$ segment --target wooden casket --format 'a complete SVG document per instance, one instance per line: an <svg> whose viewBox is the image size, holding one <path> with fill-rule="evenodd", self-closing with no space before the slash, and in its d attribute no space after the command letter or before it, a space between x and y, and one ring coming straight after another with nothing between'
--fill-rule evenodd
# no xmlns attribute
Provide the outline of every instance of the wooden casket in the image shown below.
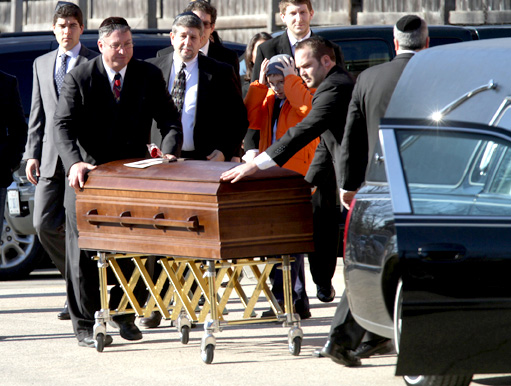
<svg viewBox="0 0 511 386"><path fill-rule="evenodd" d="M123 165L134 160L123 160L104 164L89 173L84 189L77 193L76 204L80 248L97 251L191 257L217 260L309 252L313 251L313 234L310 184L306 183L301 175L292 171L277 167L258 172L236 183L220 182L220 174L238 164L221 162L194 161L190 160L159 164L143 169L132 168Z"/></svg>

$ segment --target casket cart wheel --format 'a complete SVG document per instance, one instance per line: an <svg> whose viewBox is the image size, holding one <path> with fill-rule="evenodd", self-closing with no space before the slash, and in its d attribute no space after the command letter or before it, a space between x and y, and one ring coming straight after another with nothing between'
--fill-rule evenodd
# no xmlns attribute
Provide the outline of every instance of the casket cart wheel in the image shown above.
<svg viewBox="0 0 511 386"><path fill-rule="evenodd" d="M183 326L180 331L180 340L182 344L188 344L189 340L190 327L188 326Z"/></svg>
<svg viewBox="0 0 511 386"><path fill-rule="evenodd" d="M105 345L105 335L102 333L97 334L94 344L95 342L95 347L98 352L103 352Z"/></svg>
<svg viewBox="0 0 511 386"><path fill-rule="evenodd" d="M214 349L215 349L214 345L210 344L208 344L202 352L201 350L201 357L204 363L209 364L211 364L213 360L214 356Z"/></svg>
<svg viewBox="0 0 511 386"><path fill-rule="evenodd" d="M297 356L300 354L301 348L302 338L297 336L289 343L289 350L292 355Z"/></svg>

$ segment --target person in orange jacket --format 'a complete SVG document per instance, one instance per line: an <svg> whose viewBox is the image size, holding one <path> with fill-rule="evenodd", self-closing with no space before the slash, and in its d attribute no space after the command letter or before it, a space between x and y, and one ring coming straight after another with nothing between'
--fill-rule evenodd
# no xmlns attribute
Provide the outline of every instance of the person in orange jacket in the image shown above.
<svg viewBox="0 0 511 386"><path fill-rule="evenodd" d="M284 135L287 130L302 121L312 108L312 100L315 89L308 89L296 72L293 58L285 54L280 54L262 62L259 80L251 83L245 99L249 123L249 129L244 141L245 154L243 160L247 162L251 160L261 152L265 151L270 145ZM297 314L303 319L311 317L309 302L305 289L304 254L295 254L291 269L294 307ZM312 160L320 138L316 138L291 158L283 167L293 170L305 176ZM284 299L283 290L282 276L274 267L270 275L272 279L272 291L279 303L283 304ZM263 317L275 316L271 309L262 313Z"/></svg>
<svg viewBox="0 0 511 386"><path fill-rule="evenodd" d="M265 151L270 145L281 137L289 128L294 126L305 118L311 109L312 99L315 89L308 89L296 72L294 65L294 60L291 56L283 54L273 56L270 60L266 59L262 63L259 80L251 83L244 101L247 109L249 124L249 129L245 137L244 146L246 153L243 159L247 162L251 160L261 152ZM293 170L305 176L313 158L315 150L319 142L318 137L291 158L283 167Z"/></svg>

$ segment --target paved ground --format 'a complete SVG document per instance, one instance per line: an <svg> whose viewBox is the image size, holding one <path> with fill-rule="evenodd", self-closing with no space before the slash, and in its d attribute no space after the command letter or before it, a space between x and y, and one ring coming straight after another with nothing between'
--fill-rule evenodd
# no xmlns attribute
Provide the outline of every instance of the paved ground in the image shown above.
<svg viewBox="0 0 511 386"><path fill-rule="evenodd" d="M64 282L52 270L34 272L27 281L0 282L0 379L0 385L80 385L103 384L107 385L162 384L186 385L334 385L403 386L402 378L394 376L395 355L382 356L364 360L361 368L345 368L329 360L311 357L313 350L323 345L338 300L343 289L342 268L339 264L335 280L338 295L336 301L326 304L319 302L315 297L315 290L308 274L308 290L312 305L312 318L302 322L304 338L301 354L297 357L292 356L287 349L287 329L278 324L264 324L226 327L223 332L215 334L217 341L213 365L205 365L200 358L200 340L203 334L202 325L191 331L189 345L182 345L175 328L170 328L168 321L160 328L144 331L144 340L130 343L122 339L115 330L109 329L115 342L102 353L78 346L73 335L70 322L57 320L56 315L65 301ZM511 376L481 376L472 385L511 385ZM235 299L228 304L231 318L241 311L240 303ZM244 278L243 283L249 293L254 283L250 278ZM259 314L268 307L262 303L256 310Z"/></svg>

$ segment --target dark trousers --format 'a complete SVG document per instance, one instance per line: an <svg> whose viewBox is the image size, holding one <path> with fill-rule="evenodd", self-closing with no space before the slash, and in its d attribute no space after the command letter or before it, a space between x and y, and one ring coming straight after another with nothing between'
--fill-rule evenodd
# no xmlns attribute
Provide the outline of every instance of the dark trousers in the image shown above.
<svg viewBox="0 0 511 386"><path fill-rule="evenodd" d="M338 305L331 324L331 328L329 334L329 340L330 340L350 350L355 350L363 340L368 341L378 338L380 338L378 335L368 332L356 322L351 313L346 292L344 292Z"/></svg>
<svg viewBox="0 0 511 386"><path fill-rule="evenodd" d="M34 203L33 223L41 243L55 265L62 275L65 276L65 231L66 223L64 201L65 188L67 181L62 165L59 163L54 176L50 178L44 177L40 178L36 187Z"/></svg>
<svg viewBox="0 0 511 386"><path fill-rule="evenodd" d="M313 235L315 252L309 254L309 264L312 277L315 284L320 287L330 288L333 277L336 269L339 240L339 221L340 213L337 207L337 197L338 193L335 179L333 177L325 180L325 183L317 186L316 190L311 199L313 210Z"/></svg>
<svg viewBox="0 0 511 386"><path fill-rule="evenodd" d="M97 252L80 250L78 246L78 236L75 201L76 197L74 190L67 186L66 191L66 280L68 306L75 334L79 341L92 335L95 320L94 316L95 312L101 309L99 275L97 262L92 258ZM117 307L124 293L118 283L110 291L109 308L113 310ZM147 291L144 284L139 282L134 291L135 296L140 304L144 304L147 297ZM133 271L134 265L129 259L120 259L119 264L128 281L130 273ZM135 321L134 313L113 318L118 321ZM116 280L109 280L110 284L117 283Z"/></svg>
<svg viewBox="0 0 511 386"><path fill-rule="evenodd" d="M305 283L304 258L304 254L293 254L295 261L291 263L291 281L293 301L297 313L310 310L309 299L306 292ZM277 268L281 265L274 265L270 274L270 278L272 285L272 292L280 303L284 303L283 282L283 277L282 270Z"/></svg>

